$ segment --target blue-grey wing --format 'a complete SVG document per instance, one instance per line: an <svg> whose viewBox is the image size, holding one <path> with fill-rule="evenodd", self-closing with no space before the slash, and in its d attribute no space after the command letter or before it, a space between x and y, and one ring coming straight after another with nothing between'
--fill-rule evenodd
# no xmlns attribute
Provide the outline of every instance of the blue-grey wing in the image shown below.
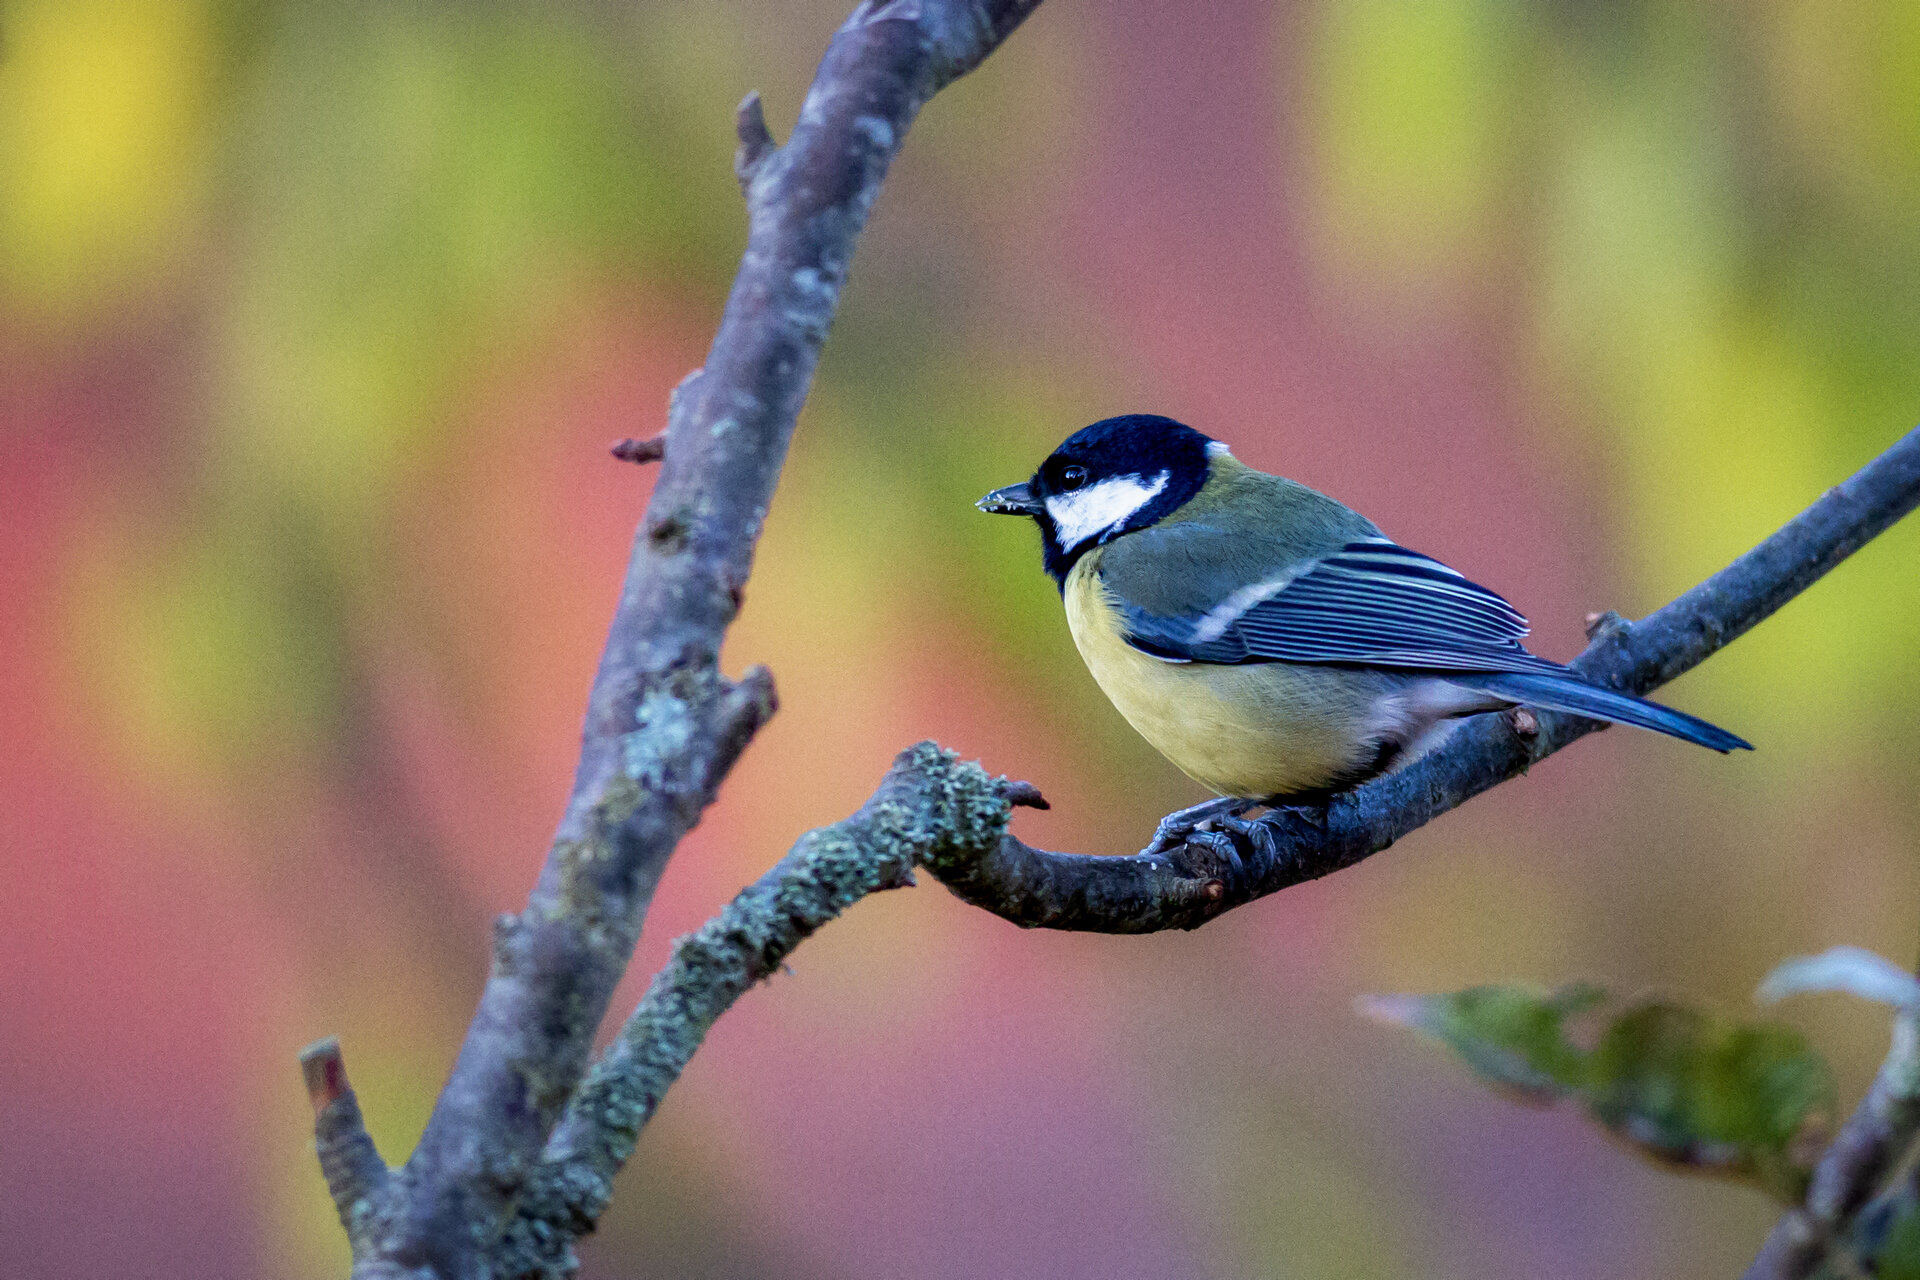
<svg viewBox="0 0 1920 1280"><path fill-rule="evenodd" d="M1119 601L1130 644L1167 660L1230 664L1272 661L1360 665L1440 671L1507 672L1562 672L1564 667L1526 652L1520 641L1530 631L1526 619L1503 598L1435 560L1380 538L1354 542L1314 562L1302 573L1244 587L1207 610L1174 616L1156 615L1124 599Z"/></svg>

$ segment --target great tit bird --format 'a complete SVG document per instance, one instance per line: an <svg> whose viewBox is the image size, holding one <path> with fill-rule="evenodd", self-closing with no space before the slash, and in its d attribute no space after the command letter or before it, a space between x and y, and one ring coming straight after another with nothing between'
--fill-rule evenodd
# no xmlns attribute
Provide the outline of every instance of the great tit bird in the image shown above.
<svg viewBox="0 0 1920 1280"><path fill-rule="evenodd" d="M1356 511L1301 484L1245 466L1220 442L1164 416L1130 415L1096 422L1066 439L1026 482L994 490L976 503L985 512L1032 517L1040 528L1045 569L1060 587L1072 637L1098 684L1132 726L1181 770L1221 798L1168 815L1152 848L1163 848L1208 818L1229 821L1254 807L1317 803L1416 759L1442 740L1456 718L1522 704L1655 730L1723 752L1751 747L1746 741L1696 717L1597 685L1521 646L1529 624L1505 599L1428 556L1400 547Z"/></svg>

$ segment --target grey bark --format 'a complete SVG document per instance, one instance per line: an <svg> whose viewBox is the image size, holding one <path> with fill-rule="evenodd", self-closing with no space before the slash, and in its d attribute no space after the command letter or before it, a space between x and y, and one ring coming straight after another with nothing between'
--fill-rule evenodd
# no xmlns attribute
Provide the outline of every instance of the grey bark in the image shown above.
<svg viewBox="0 0 1920 1280"><path fill-rule="evenodd" d="M1801 1280L1812 1275L1838 1246L1859 1256L1875 1256L1893 1217L1920 1207L1920 1189L1911 1170L1905 1183L1892 1188L1875 1203L1869 1203L1888 1175L1910 1151L1920 1130L1920 1019L1905 1011L1896 1016L1891 1048L1868 1091L1817 1162L1804 1201L1780 1217L1743 1280Z"/></svg>
<svg viewBox="0 0 1920 1280"><path fill-rule="evenodd" d="M771 676L758 667L732 682L717 665L722 639L739 607L754 548L861 230L908 127L930 96L986 58L1040 0L870 0L857 8L833 37L786 146L774 146L752 96L740 112L737 166L748 211L748 244L708 359L672 397L661 471L646 512L589 701L579 767L564 817L526 909L497 922L493 968L467 1036L418 1145L406 1165L359 1197L371 1207L350 1224L358 1276L428 1275L469 1280L493 1274L493 1256L558 1119L582 1078L593 1036L633 951L653 888L678 841L694 825L748 740L775 708Z"/></svg>
<svg viewBox="0 0 1920 1280"><path fill-rule="evenodd" d="M632 445L621 456L662 463L592 690L573 793L527 908L497 922L494 968L448 1082L411 1159L389 1172L367 1137L335 1046L317 1045L307 1060L322 1164L363 1277L468 1278L567 1274L573 1239L593 1226L637 1134L716 1016L803 938L863 894L902 882L920 862L964 899L1024 925L1125 932L1194 927L1245 902L1348 866L1600 725L1562 716L1479 717L1437 756L1338 801L1323 815L1286 811L1261 820L1250 837L1202 834L1168 857L1093 858L1034 850L1004 833L1008 804L1040 802L1031 788L994 780L925 744L902 755L868 806L845 822L815 833L676 952L615 1044L583 1083L591 1039L632 953L653 889L669 857L775 703L770 675L757 667L733 682L718 670L720 642L739 607L755 544L860 232L908 126L931 95L987 57L1039 0L894 0L860 5L833 38L788 144L775 146L752 95L740 108L737 168L749 213L749 243L707 362L675 391L664 441ZM1608 627L1577 664L1613 686L1644 691L1688 669L1763 618L1920 501L1920 433L1913 434L1738 562L1643 622Z"/></svg>
<svg viewBox="0 0 1920 1280"><path fill-rule="evenodd" d="M592 1229L611 1198L614 1177L630 1156L643 1127L719 1016L750 987L775 972L800 942L869 893L914 884L913 867L931 857L963 857L989 850L1004 835L1010 804L1044 804L1028 785L994 777L925 741L901 753L870 800L852 817L804 835L784 858L695 933L683 937L611 1047L600 1057L558 1124L501 1250L500 1275L536 1280L573 1274L572 1241Z"/></svg>

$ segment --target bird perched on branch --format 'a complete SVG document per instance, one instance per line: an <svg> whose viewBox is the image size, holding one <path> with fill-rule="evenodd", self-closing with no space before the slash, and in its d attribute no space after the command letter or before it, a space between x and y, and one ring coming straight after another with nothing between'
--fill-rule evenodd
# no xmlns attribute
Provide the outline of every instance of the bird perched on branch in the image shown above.
<svg viewBox="0 0 1920 1280"><path fill-rule="evenodd" d="M1131 415L1097 422L1066 439L1028 481L992 491L976 504L983 512L1030 516L1040 527L1045 568L1061 589L1072 637L1099 685L1127 720L1176 766L1221 798L1168 815L1150 849L1165 849L1206 820L1238 827L1237 816L1261 805L1319 804L1432 750L1458 717L1526 705L1651 729L1727 753L1751 744L1696 717L1601 686L1522 647L1529 624L1505 599L1431 558L1399 546L1359 513L1303 485L1244 466L1222 443L1166 417Z"/></svg>

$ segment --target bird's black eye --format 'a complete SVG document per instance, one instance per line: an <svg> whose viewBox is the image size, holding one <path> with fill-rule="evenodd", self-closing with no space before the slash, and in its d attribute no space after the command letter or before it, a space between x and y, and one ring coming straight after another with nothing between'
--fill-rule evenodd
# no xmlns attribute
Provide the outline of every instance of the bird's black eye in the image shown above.
<svg viewBox="0 0 1920 1280"><path fill-rule="evenodd" d="M1059 486L1061 490L1071 492L1084 486L1088 478L1087 469L1078 465L1070 465L1062 469Z"/></svg>

